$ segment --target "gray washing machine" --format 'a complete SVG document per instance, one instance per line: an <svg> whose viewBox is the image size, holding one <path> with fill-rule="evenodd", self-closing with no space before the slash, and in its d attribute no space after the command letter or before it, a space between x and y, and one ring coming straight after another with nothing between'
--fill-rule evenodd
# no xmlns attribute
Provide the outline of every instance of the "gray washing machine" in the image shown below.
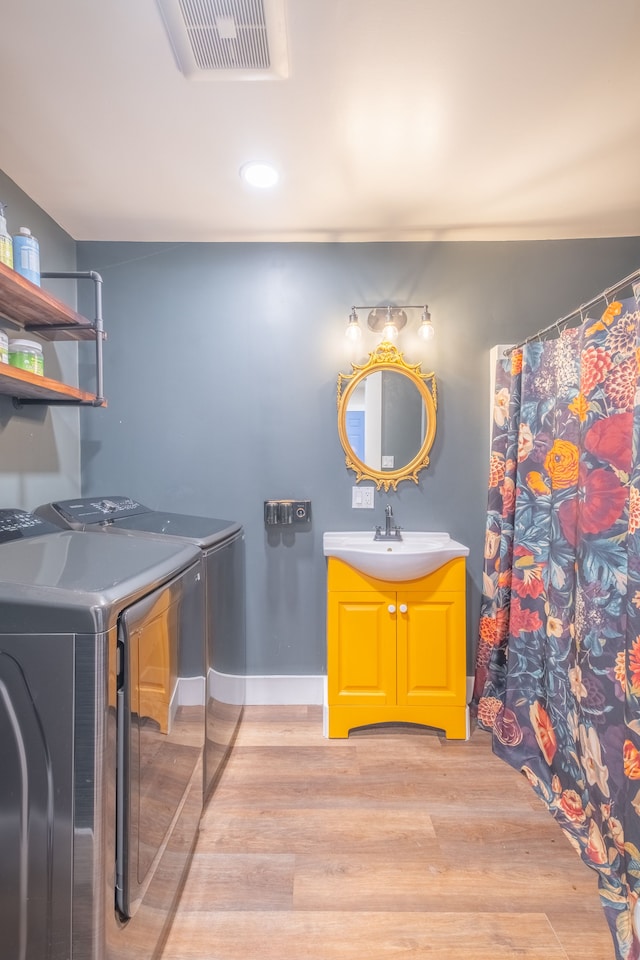
<svg viewBox="0 0 640 960"><path fill-rule="evenodd" d="M246 675L245 552L244 532L240 522L153 510L128 497L110 496L102 498L83 498L55 502L38 508L35 512L57 525L76 530L104 532L138 538L163 538L197 547L202 553L205 580L206 628L202 646L190 649L188 659L182 666L184 676L205 676L205 710L206 722L204 773L204 793L208 796L226 761L240 721L245 700Z"/></svg>
<svg viewBox="0 0 640 960"><path fill-rule="evenodd" d="M202 809L203 708L182 708L175 697L180 650L189 637L203 630L204 600L201 551L183 542L91 537L55 526L22 510L0 510L0 911L0 960L139 960L159 955L192 853Z"/></svg>

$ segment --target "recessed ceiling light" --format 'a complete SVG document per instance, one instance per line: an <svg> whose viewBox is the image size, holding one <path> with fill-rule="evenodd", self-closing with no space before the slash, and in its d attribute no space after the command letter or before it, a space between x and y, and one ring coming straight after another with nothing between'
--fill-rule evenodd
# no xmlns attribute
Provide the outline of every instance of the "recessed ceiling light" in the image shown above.
<svg viewBox="0 0 640 960"><path fill-rule="evenodd" d="M275 168L269 164L261 162L248 162L241 167L240 174L243 180L253 187L266 188L273 187L278 181L279 175Z"/></svg>

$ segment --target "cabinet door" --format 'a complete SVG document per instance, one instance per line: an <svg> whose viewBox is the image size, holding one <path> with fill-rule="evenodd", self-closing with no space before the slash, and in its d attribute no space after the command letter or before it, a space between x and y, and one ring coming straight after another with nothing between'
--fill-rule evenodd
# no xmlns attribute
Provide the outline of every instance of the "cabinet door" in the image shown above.
<svg viewBox="0 0 640 960"><path fill-rule="evenodd" d="M328 594L328 704L394 704L396 697L396 629L395 594L385 594L374 591Z"/></svg>
<svg viewBox="0 0 640 960"><path fill-rule="evenodd" d="M464 704L466 689L466 654L464 592L436 592L432 593L398 593L398 614L397 701L399 705L434 705L451 706Z"/></svg>

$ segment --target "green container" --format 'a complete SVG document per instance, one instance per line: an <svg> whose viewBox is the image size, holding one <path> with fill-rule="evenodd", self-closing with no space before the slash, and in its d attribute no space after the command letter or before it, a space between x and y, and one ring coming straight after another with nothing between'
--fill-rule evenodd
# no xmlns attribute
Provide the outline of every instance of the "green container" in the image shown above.
<svg viewBox="0 0 640 960"><path fill-rule="evenodd" d="M9 341L9 364L16 367L34 374L43 375L44 369L42 346L37 341L13 339Z"/></svg>

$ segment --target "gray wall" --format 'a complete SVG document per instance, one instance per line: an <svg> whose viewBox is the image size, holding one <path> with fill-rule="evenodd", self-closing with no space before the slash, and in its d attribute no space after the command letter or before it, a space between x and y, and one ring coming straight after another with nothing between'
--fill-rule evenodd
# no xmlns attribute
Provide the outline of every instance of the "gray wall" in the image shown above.
<svg viewBox="0 0 640 960"><path fill-rule="evenodd" d="M0 396L0 507L18 507L30 509L47 500L76 496L80 491L80 462L79 417L77 408L64 409L44 406L30 406L16 410L10 397ZM7 205L6 213L9 232L15 234L20 226L28 226L40 242L41 269L47 271L71 271L76 269L76 242L18 188L14 182L0 172L0 201ZM45 375L72 385L78 382L77 346L73 343L44 345ZM73 281L50 280L41 282L53 295L76 308L76 289ZM19 332L0 317L0 327L12 337L32 336Z"/></svg>
<svg viewBox="0 0 640 960"><path fill-rule="evenodd" d="M626 239L505 243L295 244L178 244L78 243L79 269L96 269L104 276L105 323L109 336L105 349L107 410L82 410L82 485L84 494L130 494L150 506L240 520L246 527L248 568L248 665L250 674L316 674L325 670L325 561L321 552L323 530L370 529L383 518L385 502L392 502L396 521L406 528L444 530L471 547L468 565L470 666L479 606L487 480L489 348L497 342L511 342L548 324L640 265L640 238ZM438 335L421 355L410 341L404 348L407 360L424 359L424 369L435 369L438 380L438 427L430 466L417 485L403 482L395 493L377 494L375 510L351 510L352 475L345 467L336 427L336 375L350 370L343 333L351 304L387 302L428 303ZM267 533L263 523L264 498L311 498L313 519L309 529Z"/></svg>

